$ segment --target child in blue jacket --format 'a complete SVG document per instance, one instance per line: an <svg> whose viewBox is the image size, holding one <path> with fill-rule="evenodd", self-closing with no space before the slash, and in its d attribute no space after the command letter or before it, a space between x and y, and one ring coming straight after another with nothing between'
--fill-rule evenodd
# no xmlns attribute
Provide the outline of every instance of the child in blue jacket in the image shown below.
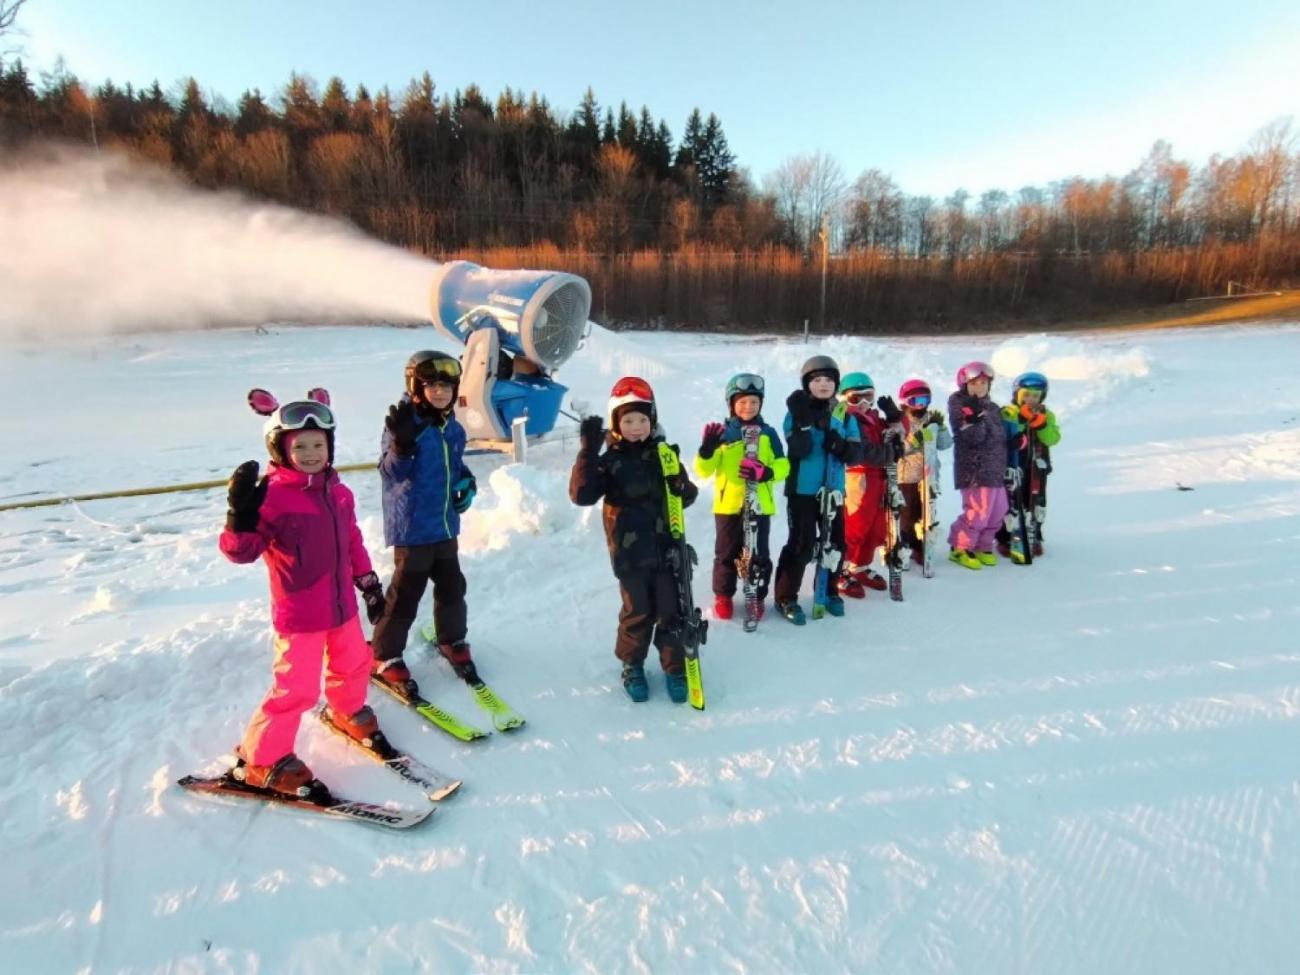
<svg viewBox="0 0 1300 975"><path fill-rule="evenodd" d="M774 597L779 613L796 625L803 625L807 619L797 600L806 566L814 558L820 515L818 493L823 487L844 494L846 466L860 462L863 455L861 435L857 422L836 399L840 378L839 368L831 357L817 355L806 361L801 370L801 388L788 396L784 429L790 466L786 489L789 536L779 556L774 587ZM845 546L843 507L836 514L831 533L833 544L842 559ZM827 610L834 616L844 615L843 600L833 592L827 597ZM838 565L830 570L833 579L838 572Z"/></svg>
<svg viewBox="0 0 1300 975"><path fill-rule="evenodd" d="M469 509L476 492L476 480L463 462L467 435L453 415L461 374L460 361L442 352L423 351L412 354L405 367L406 392L398 403L389 408L382 437L379 469L381 474L385 540L394 547L395 568L386 594L385 613L373 632L374 674L405 697L413 697L418 690L402 657L426 584L432 581L434 618L439 650L466 682L477 682L467 637L466 581L458 561L459 516Z"/></svg>

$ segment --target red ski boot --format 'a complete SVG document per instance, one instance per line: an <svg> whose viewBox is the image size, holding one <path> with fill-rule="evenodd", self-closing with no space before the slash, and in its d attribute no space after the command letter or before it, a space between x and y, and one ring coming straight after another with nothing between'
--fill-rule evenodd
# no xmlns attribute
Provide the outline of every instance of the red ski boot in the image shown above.
<svg viewBox="0 0 1300 975"><path fill-rule="evenodd" d="M733 597L719 594L715 594L714 613L715 618L719 620L730 620L733 616Z"/></svg>
<svg viewBox="0 0 1300 975"><path fill-rule="evenodd" d="M402 657L397 657L389 660L375 660L373 667L372 676L381 683L393 689L401 697L412 698L418 695L418 687Z"/></svg>
<svg viewBox="0 0 1300 975"><path fill-rule="evenodd" d="M242 758L231 771L231 776L251 787L291 796L304 797L310 793L314 776L310 768L293 754L289 753L271 765L254 765L246 763Z"/></svg>
<svg viewBox="0 0 1300 975"><path fill-rule="evenodd" d="M840 576L836 581L836 587L838 592L842 595L850 598L861 599L865 597L866 592L861 581L855 576L850 575L846 576Z"/></svg>
<svg viewBox="0 0 1300 975"><path fill-rule="evenodd" d="M469 643L462 641L458 641L454 643L438 643L438 649L441 655L450 663L458 677L472 685L481 683L471 656Z"/></svg>
<svg viewBox="0 0 1300 975"><path fill-rule="evenodd" d="M324 717L327 723L368 748L374 747L377 741L381 741L382 737L376 716L370 706L364 706L349 717L327 707Z"/></svg>

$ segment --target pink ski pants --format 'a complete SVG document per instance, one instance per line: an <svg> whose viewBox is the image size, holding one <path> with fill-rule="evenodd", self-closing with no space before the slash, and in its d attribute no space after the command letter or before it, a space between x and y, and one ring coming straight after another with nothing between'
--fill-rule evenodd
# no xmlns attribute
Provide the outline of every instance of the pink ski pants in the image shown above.
<svg viewBox="0 0 1300 975"><path fill-rule="evenodd" d="M325 673L325 696L330 709L351 716L364 705L372 656L361 629L358 615L343 624L325 631L274 635L273 685L250 720L241 743L240 752L248 763L254 765L272 765L293 750L302 715L316 704L320 696L322 669Z"/></svg>
<svg viewBox="0 0 1300 975"><path fill-rule="evenodd" d="M948 535L949 546L974 552L994 550L996 533L1008 511L1008 500L1006 487L961 488L962 513L951 525Z"/></svg>

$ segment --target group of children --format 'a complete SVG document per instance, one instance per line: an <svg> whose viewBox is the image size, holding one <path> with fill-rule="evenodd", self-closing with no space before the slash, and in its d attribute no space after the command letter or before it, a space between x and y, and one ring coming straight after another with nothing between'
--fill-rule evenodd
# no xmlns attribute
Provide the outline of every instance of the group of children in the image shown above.
<svg viewBox="0 0 1300 975"><path fill-rule="evenodd" d="M902 384L897 399L875 396L874 382L862 371L843 376L833 359L819 354L803 363L800 388L788 395L781 434L763 419L765 380L752 372L735 375L726 385L727 418L706 424L693 468L701 478L714 478L715 543L712 577L714 619L733 618L747 502L756 522L749 564L757 579L757 616L761 618L770 583L777 613L798 626L807 622L798 600L806 569L815 558L827 492L844 500L830 525L834 586L824 599L827 613L842 617L845 597L863 598L867 589L885 590L886 580L870 567L887 537L886 469L893 465L901 496L899 538L916 564L924 561L923 483L937 484L936 451L955 447L955 483L962 496L962 511L948 532L949 560L973 570L997 563L999 553L1021 560L1008 524L1009 492L1025 490L1040 529L1031 540L1033 555L1042 555L1041 533L1051 449L1061 437L1054 415L1044 406L1048 380L1037 372L1016 378L1012 403L1003 408L989 398L994 370L979 361L962 366L946 412L933 408L931 388L918 378ZM581 422L580 451L572 471L569 494L576 505L593 505L602 499L607 545L622 598L616 649L627 694L638 703L649 696L644 666L651 641L658 648L670 698L684 701L682 622L675 578L665 557L671 546L665 516L665 489L691 504L699 493L684 472L665 482L657 446L664 440L651 387L641 378L627 376L614 384L606 417L591 416ZM789 533L771 575L771 520L776 510L776 483L783 482ZM1022 452L1031 443L1034 455L1026 465Z"/></svg>
<svg viewBox="0 0 1300 975"><path fill-rule="evenodd" d="M232 775L252 788L305 795L315 777L292 750L303 714L317 703L324 674L327 721L343 733L372 746L383 741L374 712L365 702L368 681L375 680L409 701L419 692L402 657L425 587L432 583L437 649L467 683L478 680L467 637L466 582L458 561L459 518L473 503L477 483L463 461L467 434L454 417L462 364L443 352L421 351L406 362L404 392L385 417L379 463L386 544L394 547L394 571L386 592L373 569L357 524L353 496L333 469L335 418L323 388L285 405L260 388L248 394L252 410L267 417L263 432L270 461L263 477L255 460L239 465L228 482L228 515L219 548L232 562L266 561L270 578L274 640L273 683L243 733ZM755 373L739 373L726 384L727 418L705 426L694 466L698 476L715 479L714 618L732 618L747 503L756 521L750 565L757 581L757 615L761 617L770 583L778 613L799 626L806 620L797 598L819 537L823 491L838 492L845 500L830 529L838 566L825 608L843 616L844 600L886 585L870 566L885 537L885 467L894 464L904 500L901 536L919 562L925 526L919 526L926 443L956 448L955 472L964 510L948 532L952 561L975 570L1012 551L1005 524L1008 489L1029 491L1042 521L1049 448L1060 440L1055 418L1044 405L1047 379L1030 372L1017 379L1014 403L1001 409L988 398L994 371L980 362L963 366L946 415L931 407L931 389L919 379L908 380L899 391L900 408L888 395L876 400L872 379L861 371L842 376L833 359L816 355L803 364L800 388L788 395L781 433L762 419L765 381ZM623 597L615 648L627 694L638 703L650 696L644 666L651 642L657 647L671 700L687 700L678 582L670 568L666 490L690 506L699 492L683 469L666 479L658 451L664 438L650 384L625 376L612 389L606 416L582 419L569 496L579 506L601 502L610 560ZM773 570L769 540L778 482L784 484L789 532ZM368 645L361 631L355 590L359 591L374 632ZM1024 465L1019 452L1028 441L1041 453ZM1025 469L1033 471L1027 488L1019 478Z"/></svg>

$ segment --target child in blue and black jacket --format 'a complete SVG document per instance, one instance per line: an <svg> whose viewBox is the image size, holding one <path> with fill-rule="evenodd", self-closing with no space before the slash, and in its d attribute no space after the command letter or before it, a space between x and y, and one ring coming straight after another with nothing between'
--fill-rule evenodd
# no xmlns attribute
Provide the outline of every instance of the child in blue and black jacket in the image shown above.
<svg viewBox="0 0 1300 975"><path fill-rule="evenodd" d="M790 466L786 489L789 537L779 556L773 592L778 612L797 626L807 621L797 599L806 566L814 557L820 517L819 494L822 488L844 494L846 467L862 461L862 440L857 421L836 398L840 377L839 367L830 357L818 355L806 361L801 370L801 388L788 396L784 429ZM831 533L832 543L841 560L845 549L844 512L842 506L836 514ZM843 600L832 592L827 596L827 611L836 616L844 615ZM839 564L829 570L833 579L839 571Z"/></svg>
<svg viewBox="0 0 1300 975"><path fill-rule="evenodd" d="M457 559L460 515L469 509L476 492L476 480L463 462L467 435L453 415L461 374L460 361L442 352L422 351L412 355L405 366L406 392L398 403L389 408L382 437L379 464L386 543L394 547L394 572L387 591L384 615L373 631L374 674L404 697L413 697L418 691L402 655L427 583L432 582L434 620L440 653L449 660L459 676L471 683L477 682L467 637L466 581Z"/></svg>

